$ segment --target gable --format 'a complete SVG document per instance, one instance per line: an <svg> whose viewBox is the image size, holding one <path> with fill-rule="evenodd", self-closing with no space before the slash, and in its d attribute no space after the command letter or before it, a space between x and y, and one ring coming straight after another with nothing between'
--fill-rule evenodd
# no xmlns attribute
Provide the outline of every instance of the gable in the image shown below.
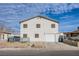
<svg viewBox="0 0 79 59"><path fill-rule="evenodd" d="M31 20L32 19L38 17L40 17L53 22L59 23L59 22L48 17L44 16L36 16L31 18L21 21L20 23Z"/></svg>

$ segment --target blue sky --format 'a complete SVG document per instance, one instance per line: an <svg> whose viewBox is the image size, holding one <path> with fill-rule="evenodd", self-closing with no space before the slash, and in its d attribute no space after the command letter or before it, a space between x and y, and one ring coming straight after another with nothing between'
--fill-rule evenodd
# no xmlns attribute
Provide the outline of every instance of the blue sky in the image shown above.
<svg viewBox="0 0 79 59"><path fill-rule="evenodd" d="M27 5L27 3L25 4L21 3L17 4L19 3L15 4L11 4L13 3L9 4L5 3L7 4L0 4L0 22L2 22L6 24L7 26L12 28L17 31L19 31L19 27L20 27L19 23L20 21L36 15L44 15L49 17L53 19L57 19L55 20L59 21L60 25L60 27L59 31L61 32L65 32L74 31L79 25L79 4L72 3L74 4L68 3L62 3L64 4L58 3L53 3L43 4L45 3L41 4L37 3L37 4L28 3Z"/></svg>

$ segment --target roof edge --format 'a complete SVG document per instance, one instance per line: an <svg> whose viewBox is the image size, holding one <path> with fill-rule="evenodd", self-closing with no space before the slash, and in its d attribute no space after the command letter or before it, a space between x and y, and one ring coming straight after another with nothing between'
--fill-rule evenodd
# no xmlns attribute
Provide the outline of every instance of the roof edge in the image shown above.
<svg viewBox="0 0 79 59"><path fill-rule="evenodd" d="M36 17L40 17L45 18L51 21L53 21L57 23L59 23L57 20L49 18L50 17L44 16L39 16L41 15L37 16L34 16L25 20L20 21L19 23L21 23L27 21Z"/></svg>

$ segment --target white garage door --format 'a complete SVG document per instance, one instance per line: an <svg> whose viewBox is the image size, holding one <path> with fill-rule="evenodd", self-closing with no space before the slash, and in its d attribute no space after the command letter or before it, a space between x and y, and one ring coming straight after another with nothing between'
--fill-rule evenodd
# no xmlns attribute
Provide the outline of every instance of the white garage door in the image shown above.
<svg viewBox="0 0 79 59"><path fill-rule="evenodd" d="M45 37L46 42L56 42L56 38L55 34L46 34Z"/></svg>

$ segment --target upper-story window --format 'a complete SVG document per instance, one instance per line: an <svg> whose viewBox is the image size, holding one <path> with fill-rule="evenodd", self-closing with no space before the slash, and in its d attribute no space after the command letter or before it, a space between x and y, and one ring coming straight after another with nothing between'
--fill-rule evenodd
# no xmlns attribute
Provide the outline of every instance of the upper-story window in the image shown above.
<svg viewBox="0 0 79 59"><path fill-rule="evenodd" d="M23 28L27 28L27 24L23 24Z"/></svg>
<svg viewBox="0 0 79 59"><path fill-rule="evenodd" d="M55 28L55 24L51 24L51 28Z"/></svg>
<svg viewBox="0 0 79 59"><path fill-rule="evenodd" d="M40 28L40 24L36 24L36 28Z"/></svg>

